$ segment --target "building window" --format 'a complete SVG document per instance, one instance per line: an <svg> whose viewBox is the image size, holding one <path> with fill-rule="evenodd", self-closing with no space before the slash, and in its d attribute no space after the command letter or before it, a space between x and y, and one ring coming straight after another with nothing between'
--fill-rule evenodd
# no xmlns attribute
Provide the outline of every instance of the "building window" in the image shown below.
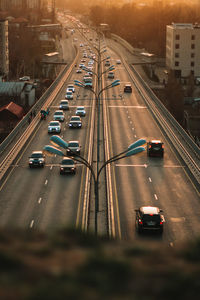
<svg viewBox="0 0 200 300"><path fill-rule="evenodd" d="M195 57L195 53L191 53L191 58L194 58Z"/></svg>
<svg viewBox="0 0 200 300"><path fill-rule="evenodd" d="M195 35L192 35L191 38L193 40L195 40Z"/></svg>
<svg viewBox="0 0 200 300"><path fill-rule="evenodd" d="M195 49L195 44L191 44L191 49Z"/></svg>
<svg viewBox="0 0 200 300"><path fill-rule="evenodd" d="M179 66L179 62L177 61L175 61L175 66Z"/></svg>
<svg viewBox="0 0 200 300"><path fill-rule="evenodd" d="M179 49L179 44L175 44L175 48L178 49Z"/></svg>
<svg viewBox="0 0 200 300"><path fill-rule="evenodd" d="M176 34L175 39L178 40L180 39L180 35L178 34Z"/></svg>
<svg viewBox="0 0 200 300"><path fill-rule="evenodd" d="M194 67L194 62L192 61L191 63L191 67Z"/></svg>
<svg viewBox="0 0 200 300"><path fill-rule="evenodd" d="M179 53L175 53L175 58L179 58Z"/></svg>

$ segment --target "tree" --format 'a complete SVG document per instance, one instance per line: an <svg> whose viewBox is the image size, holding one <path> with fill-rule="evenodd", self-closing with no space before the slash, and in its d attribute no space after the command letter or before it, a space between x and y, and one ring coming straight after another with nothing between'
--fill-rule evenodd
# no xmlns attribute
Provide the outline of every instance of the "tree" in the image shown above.
<svg viewBox="0 0 200 300"><path fill-rule="evenodd" d="M165 90L167 101L168 107L169 109L172 114L181 125L183 121L184 105L184 94L183 89L181 85L175 77L173 71L172 71L169 73L168 80Z"/></svg>

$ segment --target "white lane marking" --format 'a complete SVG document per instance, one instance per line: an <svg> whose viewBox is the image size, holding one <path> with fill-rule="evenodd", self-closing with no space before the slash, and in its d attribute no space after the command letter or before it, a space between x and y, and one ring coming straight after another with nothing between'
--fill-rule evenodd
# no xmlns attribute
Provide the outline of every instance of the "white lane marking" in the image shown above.
<svg viewBox="0 0 200 300"><path fill-rule="evenodd" d="M130 116L127 117L130 118Z"/></svg>
<svg viewBox="0 0 200 300"><path fill-rule="evenodd" d="M34 224L34 220L32 220L30 224L30 228L32 228Z"/></svg>
<svg viewBox="0 0 200 300"><path fill-rule="evenodd" d="M50 170L52 170L53 166L52 164L50 167Z"/></svg>
<svg viewBox="0 0 200 300"><path fill-rule="evenodd" d="M185 222L185 217L171 217L170 220L175 223Z"/></svg>
<svg viewBox="0 0 200 300"><path fill-rule="evenodd" d="M145 106L128 106L114 105L110 105L107 107L112 108L134 108L143 109L147 109L147 107ZM125 102L124 103L125 105Z"/></svg>
<svg viewBox="0 0 200 300"><path fill-rule="evenodd" d="M170 247L174 247L174 243L172 242L169 243Z"/></svg>
<svg viewBox="0 0 200 300"><path fill-rule="evenodd" d="M48 180L46 178L45 185L49 184L48 183Z"/></svg>
<svg viewBox="0 0 200 300"><path fill-rule="evenodd" d="M132 127L132 130L134 130L134 127Z"/></svg>
<svg viewBox="0 0 200 300"><path fill-rule="evenodd" d="M132 124L132 121L130 121L130 124Z"/></svg>
<svg viewBox="0 0 200 300"><path fill-rule="evenodd" d="M152 180L149 176L149 182L152 182Z"/></svg>
<svg viewBox="0 0 200 300"><path fill-rule="evenodd" d="M39 205L40 204L42 200L41 196L38 201Z"/></svg>
<svg viewBox="0 0 200 300"><path fill-rule="evenodd" d="M134 137L137 137L137 135L134 135Z"/></svg>
<svg viewBox="0 0 200 300"><path fill-rule="evenodd" d="M115 164L115 166L120 167L145 167L146 169L147 165L146 164L142 165L138 165L134 164L135 165L128 164L124 165L126 164Z"/></svg>
<svg viewBox="0 0 200 300"><path fill-rule="evenodd" d="M158 198L156 194L154 194L155 201L156 200L158 200Z"/></svg>

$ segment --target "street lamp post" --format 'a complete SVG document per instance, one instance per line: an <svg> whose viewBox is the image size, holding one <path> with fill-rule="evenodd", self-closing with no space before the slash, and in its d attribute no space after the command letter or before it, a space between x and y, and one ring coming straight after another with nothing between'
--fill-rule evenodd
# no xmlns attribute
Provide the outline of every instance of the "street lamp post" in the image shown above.
<svg viewBox="0 0 200 300"><path fill-rule="evenodd" d="M90 170L94 181L94 186L95 206L95 234L99 233L98 232L97 223L97 219L99 208L99 178L102 171L107 165L127 157L135 155L144 151L145 151L145 148L141 146L147 143L145 139L139 139L122 152L116 155L115 155L106 161L104 163L98 171L96 176L91 164L83 157L75 152L71 151L71 154L73 154L73 158L74 160L83 164ZM61 156L65 156L65 155L62 150L61 150L54 146L48 145L46 145L43 149L45 153L56 154ZM69 148L68 147L68 144L59 136L56 135L51 137L51 142L52 140L53 144L61 147L65 149Z"/></svg>

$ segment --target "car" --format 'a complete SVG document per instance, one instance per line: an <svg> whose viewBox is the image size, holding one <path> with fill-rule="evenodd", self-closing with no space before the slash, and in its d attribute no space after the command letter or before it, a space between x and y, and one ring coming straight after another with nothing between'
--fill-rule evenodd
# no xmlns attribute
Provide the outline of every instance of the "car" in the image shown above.
<svg viewBox="0 0 200 300"><path fill-rule="evenodd" d="M121 64L121 60L119 59L117 59L116 62L116 64Z"/></svg>
<svg viewBox="0 0 200 300"><path fill-rule="evenodd" d="M80 43L80 47L83 47L85 45L82 43Z"/></svg>
<svg viewBox="0 0 200 300"><path fill-rule="evenodd" d="M131 93L132 93L132 88L131 83L126 83L128 84L125 84L124 88L124 92Z"/></svg>
<svg viewBox="0 0 200 300"><path fill-rule="evenodd" d="M92 82L92 78L90 77L86 77L86 75L83 79L85 87L86 88L92 88L93 86Z"/></svg>
<svg viewBox="0 0 200 300"><path fill-rule="evenodd" d="M87 73L86 73L83 78L83 82L86 82L84 83L88 82L92 82L92 77Z"/></svg>
<svg viewBox="0 0 200 300"><path fill-rule="evenodd" d="M67 89L65 97L65 99L69 100L73 100L73 92L72 91Z"/></svg>
<svg viewBox="0 0 200 300"><path fill-rule="evenodd" d="M62 110L56 110L53 117L54 121L58 121L63 122L65 118L64 114Z"/></svg>
<svg viewBox="0 0 200 300"><path fill-rule="evenodd" d="M68 157L70 155L80 154L80 150L81 146L80 147L79 141L68 141L67 153Z"/></svg>
<svg viewBox="0 0 200 300"><path fill-rule="evenodd" d="M85 67L85 64L81 63L79 64L79 68L81 68Z"/></svg>
<svg viewBox="0 0 200 300"><path fill-rule="evenodd" d="M81 59L82 64L83 63L86 62L86 59Z"/></svg>
<svg viewBox="0 0 200 300"><path fill-rule="evenodd" d="M64 157L63 158L60 165L60 172L61 176L63 174L72 173L70 174L75 174L76 172L76 168L74 160L72 158Z"/></svg>
<svg viewBox="0 0 200 300"><path fill-rule="evenodd" d="M69 84L67 87L66 93L68 91L72 91L74 93L75 92L75 88L73 84Z"/></svg>
<svg viewBox="0 0 200 300"><path fill-rule="evenodd" d="M29 158L29 166L30 168L35 167L44 167L45 163L45 156L42 151L33 151L30 157Z"/></svg>
<svg viewBox="0 0 200 300"><path fill-rule="evenodd" d="M85 116L86 114L86 112L84 106L78 106L76 109L76 114L75 112L76 116Z"/></svg>
<svg viewBox="0 0 200 300"><path fill-rule="evenodd" d="M163 224L165 221L164 216L160 213L162 213L162 209L157 208L159 207L147 206L143 206L138 209L135 210L136 214L136 221L135 219L136 231L137 229L138 233L141 233L145 231L156 231L162 234L163 232Z"/></svg>
<svg viewBox="0 0 200 300"><path fill-rule="evenodd" d="M110 72L112 71L108 72L108 79L114 79L114 72Z"/></svg>
<svg viewBox="0 0 200 300"><path fill-rule="evenodd" d="M83 58L87 58L87 53L83 53Z"/></svg>
<svg viewBox="0 0 200 300"><path fill-rule="evenodd" d="M147 143L147 155L150 157L163 157L164 155L164 143L159 140L152 140Z"/></svg>
<svg viewBox="0 0 200 300"><path fill-rule="evenodd" d="M61 131L61 125L59 121L51 121L48 126L48 133L60 133Z"/></svg>
<svg viewBox="0 0 200 300"><path fill-rule="evenodd" d="M82 69L78 69L77 68L76 73L82 73Z"/></svg>
<svg viewBox="0 0 200 300"><path fill-rule="evenodd" d="M22 76L24 77L20 77L19 80L22 81L30 81L30 76Z"/></svg>
<svg viewBox="0 0 200 300"><path fill-rule="evenodd" d="M110 66L110 62L111 61L107 60L106 59L105 66Z"/></svg>
<svg viewBox="0 0 200 300"><path fill-rule="evenodd" d="M80 117L81 116L71 116L69 124L68 123L69 128L81 128L82 126L82 121Z"/></svg>
<svg viewBox="0 0 200 300"><path fill-rule="evenodd" d="M60 103L59 108L62 110L69 110L69 104L68 100L61 100Z"/></svg>

